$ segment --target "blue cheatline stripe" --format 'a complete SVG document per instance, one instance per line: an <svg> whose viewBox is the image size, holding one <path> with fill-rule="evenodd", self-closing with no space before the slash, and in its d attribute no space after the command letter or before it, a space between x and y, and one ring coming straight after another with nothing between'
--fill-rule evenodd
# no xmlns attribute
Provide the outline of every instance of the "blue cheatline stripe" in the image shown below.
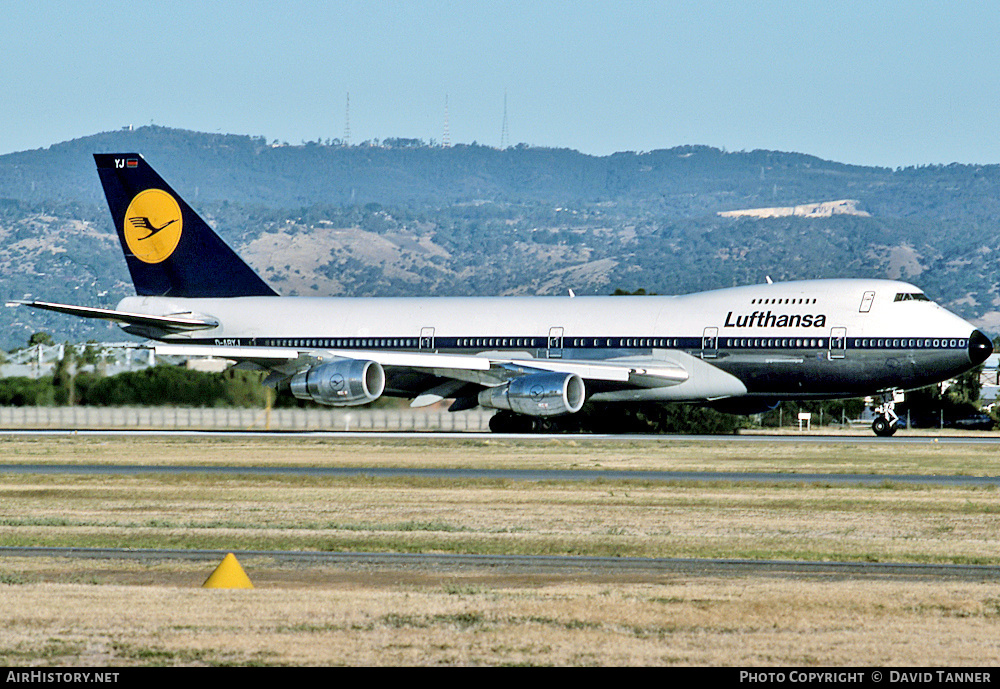
<svg viewBox="0 0 1000 689"><path fill-rule="evenodd" d="M404 349L438 349L480 351L487 349L547 349L551 348L592 350L621 349L740 350L831 349L829 337L730 337L720 336L715 338L717 347L707 343L703 337L651 337L635 336L563 337L552 341L546 336L522 336L479 337L475 336L449 337L436 336L421 344L421 338L412 336L344 337L311 337L207 338L184 340L187 344L226 346L252 346L290 348L375 349L397 350ZM916 350L963 349L968 346L969 338L849 338L840 347L835 342L832 350Z"/></svg>

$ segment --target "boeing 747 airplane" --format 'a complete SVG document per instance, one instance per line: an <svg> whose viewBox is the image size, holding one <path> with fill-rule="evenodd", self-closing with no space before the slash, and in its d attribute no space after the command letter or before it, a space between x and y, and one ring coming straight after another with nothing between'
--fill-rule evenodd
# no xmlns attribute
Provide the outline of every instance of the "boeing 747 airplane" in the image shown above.
<svg viewBox="0 0 1000 689"><path fill-rule="evenodd" d="M603 297L331 298L278 296L137 153L95 154L96 165L137 294L108 309L34 301L17 303L67 314L118 322L127 332L153 340L156 354L220 357L269 371L265 383L290 390L296 397L331 406L361 405L385 395L413 398L412 407L453 399L451 411L479 406L499 410L490 423L494 431L529 430L548 418L578 412L587 399L602 402L685 402L710 405L726 412L750 414L769 409L780 401L878 396L881 400L872 429L879 436L893 435L898 424L893 408L900 392L950 379L985 361L993 349L989 338L971 324L929 300L919 288L903 282L861 279L811 280L737 287L681 296Z"/></svg>

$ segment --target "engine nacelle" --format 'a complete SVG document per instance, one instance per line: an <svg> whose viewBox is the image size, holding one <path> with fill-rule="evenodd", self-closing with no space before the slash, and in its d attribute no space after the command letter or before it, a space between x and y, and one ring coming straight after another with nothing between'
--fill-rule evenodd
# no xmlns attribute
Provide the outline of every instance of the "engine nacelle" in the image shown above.
<svg viewBox="0 0 1000 689"><path fill-rule="evenodd" d="M525 415L546 417L574 413L580 410L585 400L585 388L583 380L578 374L550 373L539 373L516 378L503 385L489 388L480 392L478 397L479 405L489 408L508 410Z"/></svg>
<svg viewBox="0 0 1000 689"><path fill-rule="evenodd" d="M300 399L309 400L329 406L354 406L372 402L381 396L385 387L385 374L381 365L375 361L342 359L316 366L293 376L290 385L293 395Z"/></svg>

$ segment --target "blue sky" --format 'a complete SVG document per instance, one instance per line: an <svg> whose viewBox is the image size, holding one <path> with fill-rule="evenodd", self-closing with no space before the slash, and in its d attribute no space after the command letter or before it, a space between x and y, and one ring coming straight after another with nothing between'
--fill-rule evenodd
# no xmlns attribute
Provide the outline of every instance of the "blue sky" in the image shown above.
<svg viewBox="0 0 1000 689"><path fill-rule="evenodd" d="M509 142L570 148L597 155L698 143L734 150L771 149L803 152L842 162L890 167L937 163L1000 163L1000 7L988 2L825 2L515 1L308 2L304 1L72 2L0 0L0 94L0 153L36 148L122 126L150 124L204 131L259 135L291 143L344 136L348 92L352 142L393 136L443 140L446 97L450 142L500 145L506 92Z"/></svg>

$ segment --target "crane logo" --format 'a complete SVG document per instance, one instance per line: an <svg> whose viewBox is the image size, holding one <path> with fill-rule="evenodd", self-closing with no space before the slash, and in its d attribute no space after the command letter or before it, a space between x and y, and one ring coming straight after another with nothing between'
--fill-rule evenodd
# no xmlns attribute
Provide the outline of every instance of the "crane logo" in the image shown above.
<svg viewBox="0 0 1000 689"><path fill-rule="evenodd" d="M159 189L146 189L135 196L129 205L125 215L123 232L128 248L137 259L150 264L160 263L170 257L178 245L181 236L183 223L182 213L178 203L171 194Z"/></svg>

